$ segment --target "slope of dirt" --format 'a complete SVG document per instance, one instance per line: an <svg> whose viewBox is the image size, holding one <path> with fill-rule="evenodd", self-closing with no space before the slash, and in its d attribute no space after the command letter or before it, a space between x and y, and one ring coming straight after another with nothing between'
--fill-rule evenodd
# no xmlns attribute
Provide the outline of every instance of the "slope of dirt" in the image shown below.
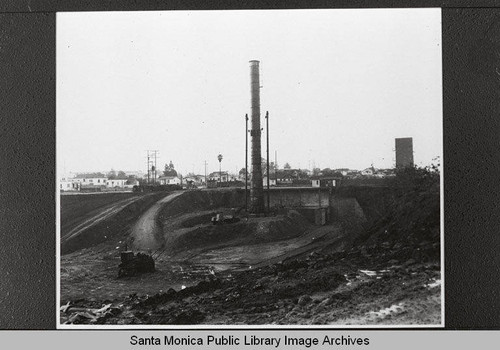
<svg viewBox="0 0 500 350"><path fill-rule="evenodd" d="M401 252L408 248L381 244L360 245L333 253L335 242L310 243L313 249L303 251L295 250L281 256L276 261L268 260L261 266L243 266L239 269L221 271L206 269L195 271L194 266L172 266L157 273L120 281L125 288L155 281L159 290L163 285L163 290L155 294L141 293L139 288L126 297L102 299L106 292L96 293L94 298L72 301L62 314L62 322L98 324L222 324L329 325L385 325L389 324L406 325L439 325L441 321L441 279L439 262L431 256L420 254L413 257ZM71 310L101 308L105 304L110 306L107 311L90 319ZM188 282L192 280L193 274L197 273L201 283L184 283L178 274L184 271ZM167 270L171 272L170 276L165 275ZM430 246L419 246L425 250ZM216 251L224 253L224 249Z"/></svg>
<svg viewBox="0 0 500 350"><path fill-rule="evenodd" d="M87 223L78 229L69 237L62 234L61 241L61 252L63 255L85 248L91 247L110 240L127 233L131 226L142 214L146 210L157 201L166 195L166 193L154 193L126 199L99 211L92 217L85 217L84 223ZM104 211L104 218L102 221L103 215Z"/></svg>
<svg viewBox="0 0 500 350"><path fill-rule="evenodd" d="M83 299L94 302L100 300L118 300L126 298L129 294L146 295L153 295L172 288L180 290L182 286L192 286L215 274L227 275L241 270L245 271L260 266L266 266L301 253L317 249L325 244L341 237L342 233L336 226L312 229L306 234L292 239L253 245L238 245L219 249L197 250L191 250L180 253L174 258L164 254L156 258L156 272L125 278L118 278L118 266L120 262L119 249L113 251L109 245L101 244L90 249L85 249L63 256L61 264L61 301L65 303L76 300ZM190 257L182 258L183 253ZM117 242L117 248L121 244Z"/></svg>
<svg viewBox="0 0 500 350"><path fill-rule="evenodd" d="M197 190L191 190L186 192L181 196L173 200L171 205L163 207L159 214L159 220L163 221L168 218L177 215L207 210L214 210L220 208L234 208L241 209L245 203L245 190L233 188L231 189Z"/></svg>
<svg viewBox="0 0 500 350"><path fill-rule="evenodd" d="M273 228L254 241L251 234L247 236L238 232L245 232L235 224L228 225L219 230L206 225L196 217L208 217L209 209L227 206L195 192L189 195L191 200L197 200L195 213L188 215L188 203L178 198L161 210L166 239L170 239L173 248L158 259L158 272L124 279L113 277L112 259L116 262L118 254L98 254L90 260L102 259L99 273L94 267L74 285L89 289L89 281L96 281L91 292L78 294L73 287L64 291L61 313L62 324L133 324L282 325L440 325L442 308L439 219L439 187L429 182L429 186L395 187L392 201L385 203L385 210L372 217L372 226L359 236L352 236L340 226L333 225L306 229L302 234L294 234L292 226L272 227L272 217L266 223ZM90 253L74 258L82 263L89 262ZM239 198L234 195L225 198L235 204ZM259 232L257 219L254 232ZM169 206L177 202L181 208ZM261 261L249 259L257 255ZM217 267L217 261L226 266ZM235 245L225 245L232 240ZM216 196L229 196L222 193Z"/></svg>
<svg viewBox="0 0 500 350"><path fill-rule="evenodd" d="M313 233L292 242L280 242L281 247L275 251L262 245L254 248L253 244L261 241L268 242L278 239L283 240L303 234L305 228L310 228L310 224L298 213L292 211L288 216L261 218L261 222L251 222L251 230L244 230L245 225L241 226L237 224L215 226L210 223L207 213L213 214L212 210L171 216L162 223L158 221L157 213L174 204L185 195L189 198L190 192L182 192L177 199L172 193L155 204L148 204L154 213L147 215L150 211L142 210L145 214L137 221L125 220L121 226L116 226L118 220L108 221L107 234L102 242L90 248L79 250L73 253L64 255L61 260L61 300L66 301L83 297L96 299L100 296L111 299L125 296L131 293L153 294L171 287L179 288L183 285L193 285L209 275L214 269L212 265L217 264L216 271L236 267L240 268L283 253L299 246L309 244ZM154 224L162 225L172 245L168 244L169 251L163 255L161 251L152 250L156 260L156 273L127 279L118 279L117 274L121 251L125 245L132 246L133 228L142 222L144 217ZM244 260L245 254L234 255L230 265L225 267L221 263L207 258L214 250L231 246L244 251L248 257L248 251L256 250L266 252L262 257L257 256L250 260ZM208 206L219 206L230 193L226 190L224 194L216 192L214 201L207 200ZM175 243L176 233L180 238L180 243ZM171 251L179 253L176 257L170 256ZM93 238L87 232L82 238ZM198 256L197 259L189 259L182 254L192 257ZM237 226L241 231L234 230ZM189 249L183 249L185 244ZM198 219L201 214L202 220Z"/></svg>
<svg viewBox="0 0 500 350"><path fill-rule="evenodd" d="M431 186L427 188L400 192L395 194L395 198L383 216L377 221L364 233L357 238L355 244L371 248L391 248L398 252L395 256L401 259L410 257L427 260L440 260L440 195L438 186Z"/></svg>
<svg viewBox="0 0 500 350"><path fill-rule="evenodd" d="M184 215L179 218L171 217L166 220L164 233L166 244L166 253L171 254L200 249L212 249L222 247L263 243L287 239L300 235L311 226L304 217L295 211L290 211L287 215L283 215L260 218L244 218L240 221L232 224L214 225L209 221L188 228L174 229L184 225L186 221L193 223L195 218L192 216L188 218ZM207 212L202 212L201 216L205 218Z"/></svg>
<svg viewBox="0 0 500 350"><path fill-rule="evenodd" d="M60 213L61 233L64 235L85 219L94 216L109 206L125 199L141 196L135 193L100 193L98 194L88 194L66 195L60 195Z"/></svg>
<svg viewBox="0 0 500 350"><path fill-rule="evenodd" d="M61 241L63 244L81 234L91 227L98 224L103 221L111 219L115 215L120 211L130 204L140 199L141 197L131 197L112 204L100 209L101 210L92 211L93 214L78 224L67 233L61 233Z"/></svg>

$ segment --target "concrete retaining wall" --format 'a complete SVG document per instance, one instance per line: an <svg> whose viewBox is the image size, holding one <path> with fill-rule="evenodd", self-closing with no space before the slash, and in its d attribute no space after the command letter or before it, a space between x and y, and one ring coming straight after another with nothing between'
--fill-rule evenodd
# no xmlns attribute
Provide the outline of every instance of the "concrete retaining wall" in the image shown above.
<svg viewBox="0 0 500 350"><path fill-rule="evenodd" d="M355 198L345 198L333 197L331 202L330 209L330 221L338 221L350 224L365 224L367 221L363 210Z"/></svg>
<svg viewBox="0 0 500 350"><path fill-rule="evenodd" d="M329 207L329 193L328 189L308 188L272 188L270 191L270 204L271 208L280 208L284 207L289 208L308 208ZM267 206L267 189L264 192L264 202Z"/></svg>
<svg viewBox="0 0 500 350"><path fill-rule="evenodd" d="M275 188L270 190L270 202L271 208L293 208L297 210L311 222L317 225L322 225L329 222L342 222L351 226L354 225L358 226L365 224L367 221L363 210L355 197L346 197L336 194L335 192L331 193L328 189L310 188ZM267 190L265 193L265 202L267 205Z"/></svg>

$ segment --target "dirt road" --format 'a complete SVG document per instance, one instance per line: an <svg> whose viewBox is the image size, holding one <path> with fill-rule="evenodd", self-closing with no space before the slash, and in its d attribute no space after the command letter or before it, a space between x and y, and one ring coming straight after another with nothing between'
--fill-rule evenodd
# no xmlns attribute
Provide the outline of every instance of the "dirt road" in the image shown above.
<svg viewBox="0 0 500 350"><path fill-rule="evenodd" d="M219 267L228 266L249 266L256 267L267 266L298 254L313 250L327 243L331 243L337 239L342 239L343 233L339 226L328 225L323 227L317 227L310 230L304 234L294 238L258 244L249 244L224 247L218 247L211 249L187 250L175 257L177 258L182 257L188 258L194 264Z"/></svg>
<svg viewBox="0 0 500 350"><path fill-rule="evenodd" d="M68 233L61 235L61 243L64 243L78 236L88 229L110 218L119 212L127 206L132 203L140 199L141 197L131 197L112 204L96 214L86 219L68 232Z"/></svg>
<svg viewBox="0 0 500 350"><path fill-rule="evenodd" d="M170 202L175 198L181 195L184 192L173 192L160 200L151 207L147 212L143 214L133 227L131 234L133 241L132 245L134 250L144 251L160 249L164 243L162 236L162 231L160 226L157 221L157 217L160 210L165 204Z"/></svg>

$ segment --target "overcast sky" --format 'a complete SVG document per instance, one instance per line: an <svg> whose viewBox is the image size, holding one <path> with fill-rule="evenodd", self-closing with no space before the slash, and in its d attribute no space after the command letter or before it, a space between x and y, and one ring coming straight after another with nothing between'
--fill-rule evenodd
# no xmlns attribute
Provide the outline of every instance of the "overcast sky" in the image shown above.
<svg viewBox="0 0 500 350"><path fill-rule="evenodd" d="M146 170L146 150L159 150L158 167L172 160L177 170L203 174L206 159L209 172L219 170L217 154L223 154L222 169L235 172L244 166L245 134L245 113L250 114L250 60L261 60L261 123L265 126L265 110L270 112L270 151L272 160L277 149L280 168L286 161L294 168L321 167L363 169L373 164L377 168L394 167L394 138L413 137L415 163L426 166L442 153L441 14L440 9L407 9L355 10L211 11L57 13L57 148L59 173L68 172L115 170ZM265 157L265 129L261 146Z"/></svg>

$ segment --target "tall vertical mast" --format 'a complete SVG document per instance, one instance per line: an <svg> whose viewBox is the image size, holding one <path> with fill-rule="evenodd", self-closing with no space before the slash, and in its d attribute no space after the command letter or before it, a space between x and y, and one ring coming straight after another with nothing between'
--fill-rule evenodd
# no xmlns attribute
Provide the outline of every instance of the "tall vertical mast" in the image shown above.
<svg viewBox="0 0 500 350"><path fill-rule="evenodd" d="M246 123L245 132L245 210L248 211L248 123L249 117L248 119L248 114L245 114L245 125Z"/></svg>
<svg viewBox="0 0 500 350"><path fill-rule="evenodd" d="M259 67L259 61L253 59L250 63L251 96L251 152L252 174L251 182L250 205L250 212L255 214L264 213L264 206L263 185L261 163L261 136L260 113L260 90Z"/></svg>

